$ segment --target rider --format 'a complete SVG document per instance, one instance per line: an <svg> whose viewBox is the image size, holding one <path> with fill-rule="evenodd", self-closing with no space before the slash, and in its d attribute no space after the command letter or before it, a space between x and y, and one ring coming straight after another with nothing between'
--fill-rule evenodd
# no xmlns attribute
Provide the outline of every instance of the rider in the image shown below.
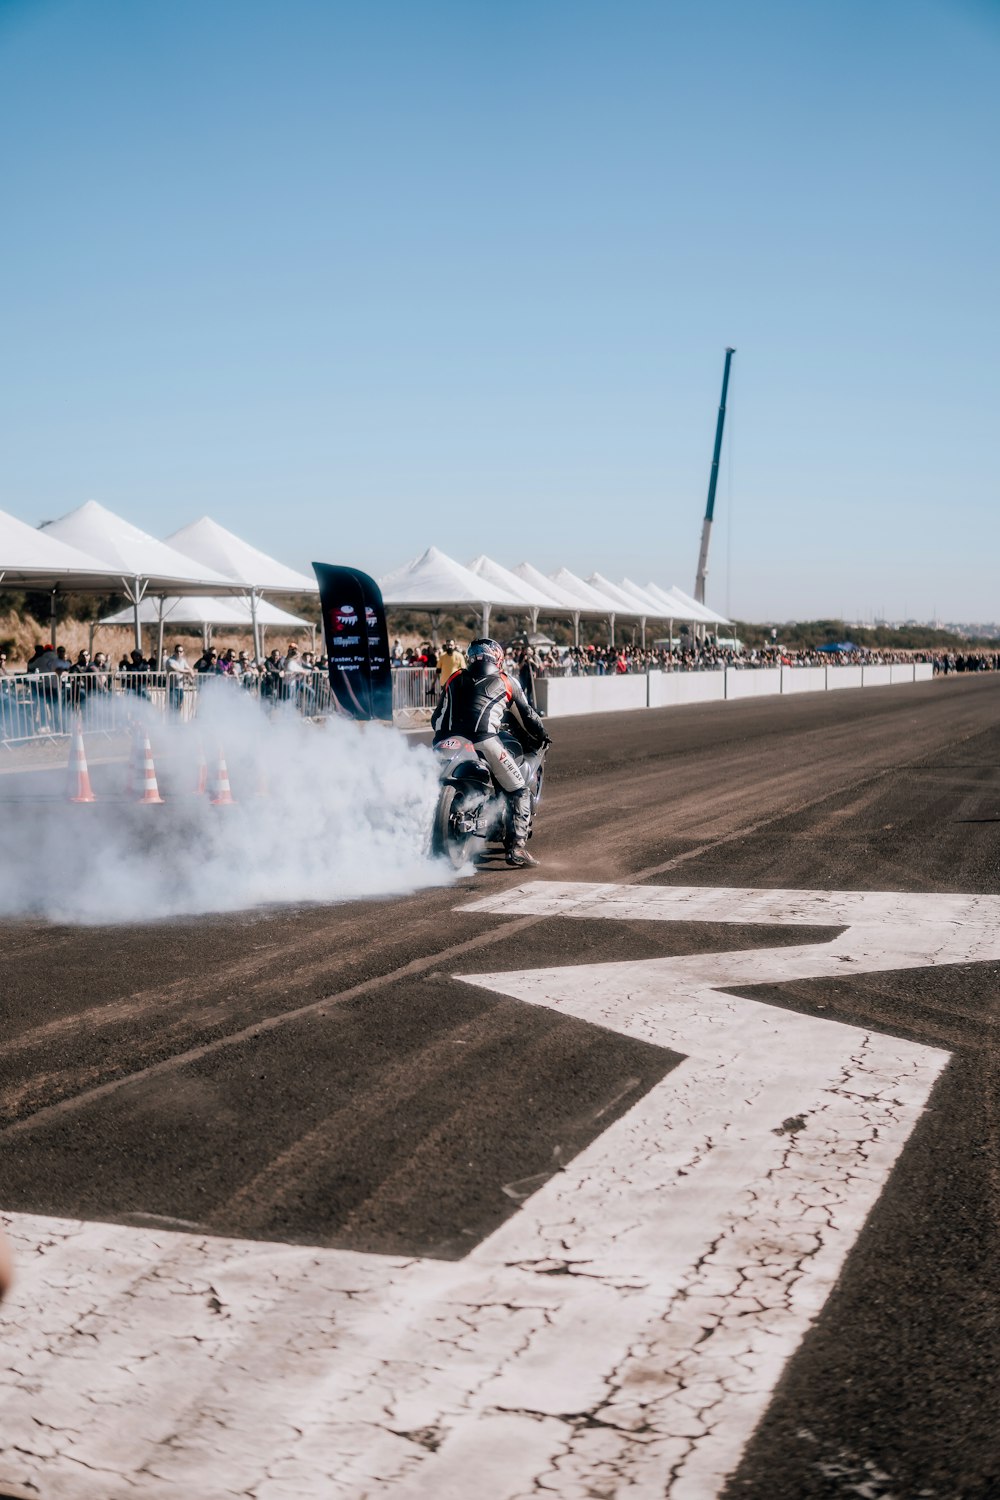
<svg viewBox="0 0 1000 1500"><path fill-rule="evenodd" d="M444 685L442 695L431 719L436 742L455 734L469 738L489 766L495 781L507 796L511 813L506 851L507 864L513 867L535 866L539 863L525 848L531 821L531 796L518 756L524 752L550 742L544 726L519 684L503 671L504 648L492 638L478 638L471 643L467 653L468 666L453 673Z"/></svg>

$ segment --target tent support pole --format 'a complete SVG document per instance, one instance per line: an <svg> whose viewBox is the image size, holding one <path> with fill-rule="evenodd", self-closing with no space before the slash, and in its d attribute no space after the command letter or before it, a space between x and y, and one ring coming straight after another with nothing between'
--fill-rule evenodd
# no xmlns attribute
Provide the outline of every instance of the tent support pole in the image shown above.
<svg viewBox="0 0 1000 1500"><path fill-rule="evenodd" d="M430 611L431 633L431 645L436 652L439 644L438 637L438 632L441 616L440 612Z"/></svg>
<svg viewBox="0 0 1000 1500"><path fill-rule="evenodd" d="M491 604L485 601L482 606L482 613L481 617L482 629L482 637L489 637L489 630L491 610Z"/></svg>
<svg viewBox="0 0 1000 1500"><path fill-rule="evenodd" d="M613 610L608 616L609 626L609 644L613 649L615 645L615 625L616 615Z"/></svg>
<svg viewBox="0 0 1000 1500"><path fill-rule="evenodd" d="M539 607L535 606L530 609L531 631L532 635L537 634L538 624Z"/></svg>
<svg viewBox="0 0 1000 1500"><path fill-rule="evenodd" d="M50 635L53 648L55 648L57 641L57 598L58 588L53 588L50 593Z"/></svg>
<svg viewBox="0 0 1000 1500"><path fill-rule="evenodd" d="M261 641L258 624L257 609L259 594L258 589L252 588L249 594L252 630L252 640L254 659L259 661L261 657Z"/></svg>
<svg viewBox="0 0 1000 1500"><path fill-rule="evenodd" d="M580 612L576 611L572 614L574 633L574 646L578 648L580 643Z"/></svg>

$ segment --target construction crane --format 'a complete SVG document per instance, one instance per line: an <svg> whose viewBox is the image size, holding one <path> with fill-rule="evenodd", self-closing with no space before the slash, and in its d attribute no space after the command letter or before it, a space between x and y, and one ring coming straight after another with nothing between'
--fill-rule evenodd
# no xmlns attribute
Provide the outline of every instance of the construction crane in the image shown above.
<svg viewBox="0 0 1000 1500"><path fill-rule="evenodd" d="M726 404L731 362L735 349L728 346L725 352L725 361L720 404L718 416L706 510L703 525L694 594L695 599L700 603L704 604L710 534L713 521L715 499L726 410Z"/></svg>

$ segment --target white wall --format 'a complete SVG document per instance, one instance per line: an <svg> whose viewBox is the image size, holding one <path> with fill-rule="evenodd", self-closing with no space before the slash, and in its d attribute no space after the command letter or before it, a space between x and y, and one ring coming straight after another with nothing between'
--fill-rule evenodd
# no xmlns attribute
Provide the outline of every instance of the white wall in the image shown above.
<svg viewBox="0 0 1000 1500"><path fill-rule="evenodd" d="M725 675L725 695L727 700L751 697L778 695L781 691L781 668L764 668L762 669L727 669Z"/></svg>
<svg viewBox="0 0 1000 1500"><path fill-rule="evenodd" d="M620 676L593 676L539 679L536 683L537 698L542 711L551 717L646 708L646 674L627 674Z"/></svg>
<svg viewBox="0 0 1000 1500"><path fill-rule="evenodd" d="M826 668L822 666L810 667L782 667L781 672L781 694L800 692L821 691L826 688Z"/></svg>
<svg viewBox="0 0 1000 1500"><path fill-rule="evenodd" d="M550 717L670 706L772 695L932 680L932 663L871 666L841 666L662 673L649 673L647 702L647 676L642 674L536 679L536 694L540 710Z"/></svg>
<svg viewBox="0 0 1000 1500"><path fill-rule="evenodd" d="M724 698L725 674L721 669L717 671L665 673L653 671L649 678L649 707L671 706L708 701L720 701Z"/></svg>
<svg viewBox="0 0 1000 1500"><path fill-rule="evenodd" d="M863 669L859 666L831 666L827 668L826 686L827 690L845 688L861 687L863 683Z"/></svg>

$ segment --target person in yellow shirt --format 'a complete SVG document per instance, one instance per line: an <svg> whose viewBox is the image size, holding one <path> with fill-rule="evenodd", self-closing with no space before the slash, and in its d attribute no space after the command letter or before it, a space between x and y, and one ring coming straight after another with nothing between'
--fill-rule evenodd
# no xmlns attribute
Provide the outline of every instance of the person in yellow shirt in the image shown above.
<svg viewBox="0 0 1000 1500"><path fill-rule="evenodd" d="M439 686L443 687L448 680L454 673L463 669L466 665L464 654L458 649L454 640L450 638L445 644L444 651L438 656L436 665L439 681Z"/></svg>

